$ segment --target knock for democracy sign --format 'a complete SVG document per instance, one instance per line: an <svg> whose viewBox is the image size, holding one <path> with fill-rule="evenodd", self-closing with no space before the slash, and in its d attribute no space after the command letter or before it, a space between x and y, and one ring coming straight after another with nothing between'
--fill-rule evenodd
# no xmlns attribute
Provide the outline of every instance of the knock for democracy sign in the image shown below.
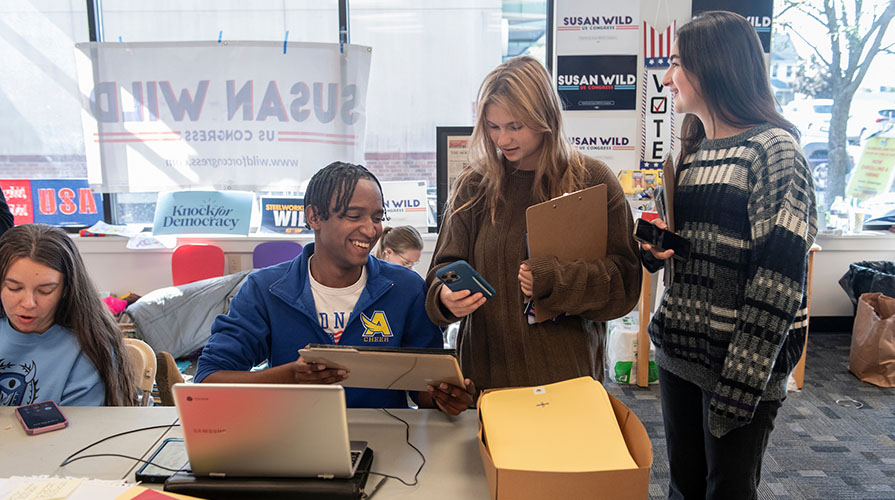
<svg viewBox="0 0 895 500"><path fill-rule="evenodd" d="M253 197L253 193L245 192L197 191L161 192L158 198L153 225L153 235L192 234L210 234L247 235L249 231Z"/></svg>

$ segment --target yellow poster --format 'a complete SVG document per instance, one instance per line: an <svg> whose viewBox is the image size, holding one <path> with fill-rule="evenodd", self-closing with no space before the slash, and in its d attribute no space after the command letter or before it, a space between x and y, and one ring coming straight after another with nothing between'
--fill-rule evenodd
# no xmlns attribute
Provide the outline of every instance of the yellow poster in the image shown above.
<svg viewBox="0 0 895 500"><path fill-rule="evenodd" d="M640 195L645 191L649 194L648 198L652 198L652 192L657 187L662 185L662 170L621 170L617 175L619 181L626 195Z"/></svg>
<svg viewBox="0 0 895 500"><path fill-rule="evenodd" d="M867 199L885 191L892 182L893 173L895 173L895 137L875 137L868 140L864 148L860 161L856 167L846 189L846 196L861 199Z"/></svg>

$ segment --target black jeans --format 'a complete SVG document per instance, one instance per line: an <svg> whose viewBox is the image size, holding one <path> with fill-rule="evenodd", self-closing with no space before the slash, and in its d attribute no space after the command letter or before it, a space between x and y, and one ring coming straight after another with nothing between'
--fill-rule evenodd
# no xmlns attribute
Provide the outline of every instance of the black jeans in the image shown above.
<svg viewBox="0 0 895 500"><path fill-rule="evenodd" d="M686 381L661 368L659 372L661 398L670 470L669 498L675 500L757 500L757 488L760 480L762 459L774 426L774 421L782 401L763 401L759 403L751 423L731 431L721 438L714 437L708 430L708 408L711 395L694 384Z"/></svg>

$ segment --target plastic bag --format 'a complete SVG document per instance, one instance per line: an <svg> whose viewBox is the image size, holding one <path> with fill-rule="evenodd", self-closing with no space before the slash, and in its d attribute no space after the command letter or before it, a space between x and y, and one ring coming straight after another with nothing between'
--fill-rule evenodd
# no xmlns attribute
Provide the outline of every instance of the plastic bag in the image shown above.
<svg viewBox="0 0 895 500"><path fill-rule="evenodd" d="M610 381L626 384L637 384L637 342L639 327L638 315L637 310L619 319L613 320L608 323L608 334L606 351L607 363L607 375ZM651 342L650 343L648 378L649 383L658 383L657 367L655 363L655 352Z"/></svg>

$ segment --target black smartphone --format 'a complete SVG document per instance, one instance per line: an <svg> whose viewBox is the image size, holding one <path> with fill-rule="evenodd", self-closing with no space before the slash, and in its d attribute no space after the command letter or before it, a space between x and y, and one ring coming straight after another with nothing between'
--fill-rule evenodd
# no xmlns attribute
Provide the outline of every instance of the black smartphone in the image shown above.
<svg viewBox="0 0 895 500"><path fill-rule="evenodd" d="M68 421L54 401L45 401L15 408L16 415L28 435L33 435L64 428L68 426Z"/></svg>
<svg viewBox="0 0 895 500"><path fill-rule="evenodd" d="M163 483L177 471L188 469L188 458L183 438L166 438L149 458L148 463L144 463L135 473L135 480L148 483Z"/></svg>
<svg viewBox="0 0 895 500"><path fill-rule="evenodd" d="M688 261L690 254L690 242L686 239L670 231L664 230L657 227L644 219L640 218L635 221L634 239L642 243L648 244L660 252L670 249L674 251L673 258L684 261Z"/></svg>
<svg viewBox="0 0 895 500"><path fill-rule="evenodd" d="M495 294L495 289L464 260L458 260L436 271L436 275L451 291L470 290L473 294L480 292L485 297L491 299Z"/></svg>

